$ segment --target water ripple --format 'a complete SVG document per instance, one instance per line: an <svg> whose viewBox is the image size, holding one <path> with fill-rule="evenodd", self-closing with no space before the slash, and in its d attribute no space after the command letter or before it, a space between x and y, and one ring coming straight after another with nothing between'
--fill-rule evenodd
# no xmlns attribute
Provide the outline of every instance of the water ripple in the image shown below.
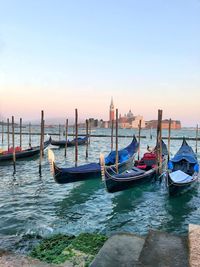
<svg viewBox="0 0 200 267"><path fill-rule="evenodd" d="M54 233L62 233L77 234L81 232L97 232L109 234L114 232L125 231L146 234L150 228L183 234L186 233L189 223L199 223L200 219L200 195L199 186L192 192L176 198L169 198L164 182L162 183L153 183L140 186L121 192L113 194L107 193L101 180L97 179L82 182L60 185L55 183L50 171L50 167L46 155L42 164L42 177L39 176L38 170L39 158L26 161L17 161L17 172L14 178L12 164L6 165L0 165L0 235L4 236L16 236L28 234L34 234L44 236ZM79 150L79 164L83 164L91 161L98 161L100 152L107 154L110 150L110 138L92 138L89 150L89 158L87 162L85 159L85 147L81 146ZM64 149L54 149L56 159L62 166L73 166L74 162L74 148L68 148L66 160L64 157ZM149 131L142 131L148 138L141 140L141 154L146 151L147 144L153 147L155 144L155 138L152 140L149 139ZM195 131L187 131L181 131L173 132L173 135L195 137ZM171 153L174 154L182 142L179 140L171 140ZM119 147L121 148L127 145L131 139L125 138L119 140ZM128 130L120 130L122 134L132 135L134 131ZM193 148L195 147L195 141L188 141ZM100 132L109 133L109 130L96 130ZM34 137L33 142L38 143L38 139ZM164 131L163 135L167 136L167 131ZM152 135L155 137L155 130Z"/></svg>

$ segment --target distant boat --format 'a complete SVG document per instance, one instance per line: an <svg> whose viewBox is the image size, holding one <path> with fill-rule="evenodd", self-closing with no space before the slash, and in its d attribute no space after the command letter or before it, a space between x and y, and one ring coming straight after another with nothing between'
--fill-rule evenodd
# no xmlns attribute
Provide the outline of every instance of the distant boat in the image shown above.
<svg viewBox="0 0 200 267"><path fill-rule="evenodd" d="M63 168L59 167L55 164L54 155L53 151L49 149L49 159L52 165L52 169L54 178L57 183L68 183L86 180L86 179L99 178L101 177L101 166L99 163L95 163L95 162L83 165L76 167ZM134 156L138 149L138 145L139 145L135 136L134 136L132 141L128 146L123 149L118 151L119 160L119 164L118 166L120 171L127 169L128 166L132 165ZM116 167L115 166L115 164L116 152L112 150L106 158L106 165L110 168Z"/></svg>
<svg viewBox="0 0 200 267"><path fill-rule="evenodd" d="M169 194L171 195L175 195L181 192L184 192L190 189L196 184L197 184L198 179L199 165L196 154L183 137L183 141L181 146L178 151L173 158L169 161L168 166L167 185L169 190Z"/></svg>
<svg viewBox="0 0 200 267"><path fill-rule="evenodd" d="M104 170L102 173L102 178L105 182L106 187L107 191L111 193L124 190L143 183L148 182L155 178L158 170L157 159L156 146L155 149L151 152L146 152L140 160L136 161L135 162L134 167L131 168L121 173L116 173L116 169L110 169L105 166ZM168 156L166 144L162 141L162 163L161 167L165 166L166 165L167 159L167 154Z"/></svg>
<svg viewBox="0 0 200 267"><path fill-rule="evenodd" d="M66 143L66 140L61 140L59 141L51 139L51 145L62 147L65 147ZM87 143L88 137L86 136L82 138L81 137L77 138L78 142L79 147L81 145L85 145ZM70 141L69 139L67 142L67 147L75 146L76 144L76 138Z"/></svg>
<svg viewBox="0 0 200 267"><path fill-rule="evenodd" d="M36 147L31 147L27 149L23 150L19 147L15 147L15 151L16 159L24 159L37 155L41 154L40 153L40 146L34 146ZM12 147L7 151L1 151L0 156L0 162L8 161L12 161L13 159L13 149ZM47 148L50 143L50 137L49 140L45 141L44 144L44 149Z"/></svg>

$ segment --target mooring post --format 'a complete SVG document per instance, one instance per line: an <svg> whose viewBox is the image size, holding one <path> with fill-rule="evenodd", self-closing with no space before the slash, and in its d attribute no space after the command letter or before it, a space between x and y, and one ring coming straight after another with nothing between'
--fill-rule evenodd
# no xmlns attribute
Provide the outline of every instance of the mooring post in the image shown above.
<svg viewBox="0 0 200 267"><path fill-rule="evenodd" d="M59 123L59 142L61 138L61 125Z"/></svg>
<svg viewBox="0 0 200 267"><path fill-rule="evenodd" d="M89 136L89 140L88 144L90 144L91 140L90 138L92 129L90 128L92 128L91 121L90 119L88 122Z"/></svg>
<svg viewBox="0 0 200 267"><path fill-rule="evenodd" d="M88 132L89 128L87 127L89 127L88 123L88 119L86 119L86 139L87 137L86 144L86 159L88 159L88 149L89 137Z"/></svg>
<svg viewBox="0 0 200 267"><path fill-rule="evenodd" d="M31 123L29 123L29 146L31 149Z"/></svg>
<svg viewBox="0 0 200 267"><path fill-rule="evenodd" d="M150 138L152 141L152 127L150 127Z"/></svg>
<svg viewBox="0 0 200 267"><path fill-rule="evenodd" d="M112 120L111 123L111 152L113 149L113 140L114 126L114 120Z"/></svg>
<svg viewBox="0 0 200 267"><path fill-rule="evenodd" d="M116 171L118 174L118 163L119 159L118 150L118 109L116 109Z"/></svg>
<svg viewBox="0 0 200 267"><path fill-rule="evenodd" d="M44 158L44 139L45 129L44 131L45 125L45 121L43 118L42 129L42 155Z"/></svg>
<svg viewBox="0 0 200 267"><path fill-rule="evenodd" d="M159 154L159 164L160 166L159 171L159 175L163 174L162 173L162 110L160 110L160 127L159 142L159 147L160 145Z"/></svg>
<svg viewBox="0 0 200 267"><path fill-rule="evenodd" d="M138 129L139 127L138 140L139 145L138 148L138 161L140 158L140 148L141 134L141 120L139 120L139 122Z"/></svg>
<svg viewBox="0 0 200 267"><path fill-rule="evenodd" d="M198 125L197 123L196 130L196 146L195 151L197 155L198 149Z"/></svg>
<svg viewBox="0 0 200 267"><path fill-rule="evenodd" d="M78 111L79 110L75 109L75 167L77 167L78 157Z"/></svg>
<svg viewBox="0 0 200 267"><path fill-rule="evenodd" d="M68 135L68 119L66 119L65 128L65 140L66 138L65 147L65 151L64 155L66 158L67 153L67 149Z"/></svg>
<svg viewBox="0 0 200 267"><path fill-rule="evenodd" d="M7 118L7 146L9 151L10 143L10 137L9 132L10 134L9 129L9 118Z"/></svg>
<svg viewBox="0 0 200 267"><path fill-rule="evenodd" d="M170 149L171 135L171 117L169 120L168 136L168 162L170 159Z"/></svg>
<svg viewBox="0 0 200 267"><path fill-rule="evenodd" d="M15 145L15 133L14 120L14 116L12 116L12 140L13 154L13 176L16 172L16 160Z"/></svg>
<svg viewBox="0 0 200 267"><path fill-rule="evenodd" d="M3 147L4 137L4 121L2 119L2 145Z"/></svg>
<svg viewBox="0 0 200 267"><path fill-rule="evenodd" d="M22 150L22 118L20 118L20 145L19 145Z"/></svg>
<svg viewBox="0 0 200 267"><path fill-rule="evenodd" d="M161 132L162 124L162 110L158 110L158 116L157 131L157 137L156 146L157 152L156 150L157 158L157 170L158 174L160 173L161 157L161 144L162 146L161 142L162 136L161 138L162 134Z"/></svg>
<svg viewBox="0 0 200 267"><path fill-rule="evenodd" d="M40 139L40 153L39 168L39 173L40 177L42 175L41 168L42 161L43 155L43 133L44 117L44 112L42 109L41 114L41 124Z"/></svg>

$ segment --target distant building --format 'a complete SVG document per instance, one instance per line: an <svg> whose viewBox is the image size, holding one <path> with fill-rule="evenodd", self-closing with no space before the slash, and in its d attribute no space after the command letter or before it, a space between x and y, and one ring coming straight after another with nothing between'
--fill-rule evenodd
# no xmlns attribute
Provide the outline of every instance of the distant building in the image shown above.
<svg viewBox="0 0 200 267"><path fill-rule="evenodd" d="M141 128L145 128L145 121L143 117L144 116L138 115L136 116L135 116L133 121L132 122L132 127L130 128L138 128L140 120L141 120Z"/></svg>
<svg viewBox="0 0 200 267"><path fill-rule="evenodd" d="M129 112L122 117L120 114L119 121L119 127L122 128L138 128L139 124L140 119L141 121L141 128L145 128L145 122L143 118L143 116L138 115L136 116L135 117L131 111L130 109Z"/></svg>
<svg viewBox="0 0 200 267"><path fill-rule="evenodd" d="M89 121L90 127L98 127L98 119L90 118L89 117Z"/></svg>
<svg viewBox="0 0 200 267"><path fill-rule="evenodd" d="M181 122L178 120L171 120L171 129L181 129ZM157 128L158 121L156 120L153 120L146 122L146 128ZM162 129L168 129L169 127L169 120L165 119L167 120L162 120Z"/></svg>
<svg viewBox="0 0 200 267"><path fill-rule="evenodd" d="M102 126L102 128L109 128L109 126L110 126L108 121L103 121Z"/></svg>

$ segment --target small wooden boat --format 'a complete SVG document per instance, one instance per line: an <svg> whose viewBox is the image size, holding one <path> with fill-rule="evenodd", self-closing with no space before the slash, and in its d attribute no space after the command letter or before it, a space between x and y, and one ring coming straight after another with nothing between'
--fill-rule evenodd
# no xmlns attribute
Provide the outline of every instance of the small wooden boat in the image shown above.
<svg viewBox="0 0 200 267"><path fill-rule="evenodd" d="M66 143L66 140L61 140L59 141L51 139L51 145L58 146L61 148L61 147L65 147ZM87 143L88 137L86 136L82 138L81 137L77 138L78 142L79 147L81 145L85 145ZM76 138L70 141L69 139L67 142L67 147L71 147L76 145Z"/></svg>
<svg viewBox="0 0 200 267"><path fill-rule="evenodd" d="M156 147L152 152L148 152L144 154L141 160L135 161L134 167L130 168L132 169L125 170L125 172L120 173L116 173L116 170L114 168L110 168L104 167L102 173L102 178L105 182L106 187L107 191L111 193L128 189L136 185L150 181L157 176L158 170L157 160ZM162 141L162 166L166 165L167 155L167 148L164 142Z"/></svg>
<svg viewBox="0 0 200 267"><path fill-rule="evenodd" d="M20 147L15 147L15 151L16 159L23 159L28 158L37 155L41 154L40 153L40 146L35 146L37 147L31 147L27 149L23 150L22 151ZM8 151L4 151L0 153L0 162L8 161L12 161L13 159L13 148L11 147ZM50 143L50 137L49 140L45 141L44 144L44 149L47 148Z"/></svg>
<svg viewBox="0 0 200 267"><path fill-rule="evenodd" d="M193 188L193 186L197 184L198 178L199 166L196 154L193 150L188 144L184 138L181 146L178 151L172 159L168 162L167 183L170 195L176 195L182 192L184 192L192 188Z"/></svg>
<svg viewBox="0 0 200 267"><path fill-rule="evenodd" d="M88 164L78 166L78 167L63 168L59 167L55 164L54 155L53 151L49 149L49 159L52 166L52 170L54 178L57 183L68 183L85 180L88 179L96 178L100 178L101 176L101 165L98 163L93 162ZM132 165L133 161L133 159L138 149L138 143L136 137L134 136L132 141L128 146L123 149L118 151L119 159L119 164L118 166L120 171L127 169L128 166ZM114 166L116 153L115 151L111 151L105 160L107 166L111 168Z"/></svg>

